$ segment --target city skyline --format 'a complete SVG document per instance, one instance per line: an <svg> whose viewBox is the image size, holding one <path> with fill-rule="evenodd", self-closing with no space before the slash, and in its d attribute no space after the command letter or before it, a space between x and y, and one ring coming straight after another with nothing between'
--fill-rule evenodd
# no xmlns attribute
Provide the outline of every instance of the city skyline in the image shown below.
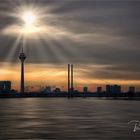
<svg viewBox="0 0 140 140"><path fill-rule="evenodd" d="M57 66L49 65L49 68L43 66L43 68L37 68L35 64L34 66L25 63L25 87L30 87L32 91L37 91L41 88L40 87L52 86L50 87L58 87L62 89L63 90L67 91L67 79L68 81L67 76L68 76L67 71L67 65L59 67L59 73L58 70L57 72L58 68L56 70L55 67ZM140 91L139 86L139 82L136 84L133 83L133 81L129 82L131 81L119 80L114 80L96 79L86 79L86 78L83 71L83 74L79 73L80 69L77 65L74 65L75 68L74 73L74 86L76 90L82 91L84 86L87 86L88 88L91 92L96 91L96 89L98 86L102 86L104 90L105 89L105 85L109 84L110 85L116 85L114 84L121 85L122 87L122 91L128 91L128 87L130 86L134 86L136 87L136 91ZM16 90L20 91L21 69L20 63L19 61L16 67L17 68L13 67L14 72L10 69L12 68L10 66L9 69L5 70L1 70L1 77L0 79L3 80L11 80L12 82L12 88ZM7 79L2 73L3 73L5 73L7 76L8 74ZM39 79L41 79L41 81L36 81ZM53 79L57 78L56 79L56 80ZM16 72L15 70L16 68ZM49 78L48 76L49 74Z"/></svg>
<svg viewBox="0 0 140 140"><path fill-rule="evenodd" d="M84 86L88 86L90 90L94 91L96 86L100 86L108 84L114 84L123 85L123 89L126 90L130 85L135 86L137 90L140 90L140 79L139 74L140 68L139 57L140 53L139 44L139 17L139 8L140 4L136 1L106 1L108 0L100 1L88 1L86 2L82 0L76 1L52 1L48 0L44 2L43 0L38 1L37 3L33 0L23 2L16 0L12 2L7 0L1 2L0 9L0 18L2 22L0 22L0 62L1 66L0 73L0 80L11 80L14 88L19 90L20 78L20 67L18 57L20 50L20 43L23 37L24 39L24 49L28 58L26 62L25 75L26 85L36 86L37 85L55 85L67 89L67 64L70 63L74 64L75 68L74 79L74 85L79 90ZM32 10L35 14L38 21L36 25L28 31L29 28L20 28L21 21L19 12L22 12L28 10ZM23 15L29 14L31 17L31 13L27 12ZM30 22L28 26L32 23Z"/></svg>
<svg viewBox="0 0 140 140"><path fill-rule="evenodd" d="M88 86L84 86L83 85L82 90L79 91L77 88L74 88L73 79L72 81L73 77L71 74L73 70L72 70L73 65L70 67L69 63L68 66L68 81L68 86L66 90L65 91L62 87L47 85L48 86L37 85L39 89L37 90L31 90L35 88L32 86L25 86L25 88L24 89L24 84L21 76L21 84L20 91L16 91L18 90L12 88L12 82L10 81L0 81L0 93L5 93L5 95L9 94L14 93L18 94L22 96L25 94L25 96L28 92L28 94L32 93L43 94L41 93L49 94L56 93L68 95L68 97L72 96L78 93L82 93L83 95L87 93L94 93L93 95L95 94L100 96L101 94L105 94L103 95L107 96L107 94L117 95L121 96L125 95L125 97L129 93L139 94L140 92L136 90L135 86L130 85L126 91L122 90L122 86L120 85L114 84L116 85L109 85L109 84L102 86L98 86L96 87L96 91L91 91ZM22 76L22 71L21 74Z"/></svg>

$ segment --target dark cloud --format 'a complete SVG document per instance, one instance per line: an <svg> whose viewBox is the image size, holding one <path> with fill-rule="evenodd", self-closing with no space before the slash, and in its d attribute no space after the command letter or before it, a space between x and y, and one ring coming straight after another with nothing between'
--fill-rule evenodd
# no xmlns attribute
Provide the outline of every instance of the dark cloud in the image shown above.
<svg viewBox="0 0 140 140"><path fill-rule="evenodd" d="M24 3L29 4L33 3L34 7L39 7L45 11L46 16L43 20L48 24L53 27L57 28L60 32L60 34L53 32L50 36L50 38L44 34L44 37L39 39L32 39L28 41L26 45L26 53L28 57L27 62L32 63L79 63L77 64L83 63L102 65L111 65L107 68L94 73L99 77L110 78L118 79L116 78L133 79L140 80L138 72L140 71L140 61L139 63L140 55L140 43L139 39L140 35L140 1L124 0L110 0L97 0L53 0L25 0ZM7 0L0 0L0 5L0 62L7 61L13 62L17 61L18 54L20 50L20 47L18 47L11 57L7 58L12 49L12 45L16 39L16 37L2 33L3 29L7 27L16 23L17 19L14 17L10 16L10 13L15 11L14 7L16 7L24 2L17 0L13 1ZM49 13L47 13L47 9L49 9Z"/></svg>
<svg viewBox="0 0 140 140"><path fill-rule="evenodd" d="M89 78L90 79L99 79L114 80L114 79L121 80L139 80L140 78L139 71L138 71L134 69L129 70L129 67L128 69L124 67L126 66L121 67L117 66L113 67L115 66L103 66L105 67L94 68L90 68L90 70L88 71L83 71L83 74L84 76Z"/></svg>

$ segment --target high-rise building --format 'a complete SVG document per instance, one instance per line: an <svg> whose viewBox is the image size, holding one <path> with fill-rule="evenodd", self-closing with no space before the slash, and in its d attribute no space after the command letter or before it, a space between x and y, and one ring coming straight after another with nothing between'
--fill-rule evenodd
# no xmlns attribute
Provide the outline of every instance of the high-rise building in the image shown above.
<svg viewBox="0 0 140 140"><path fill-rule="evenodd" d="M121 86L119 85L106 85L106 93L113 94L117 93L121 93Z"/></svg>
<svg viewBox="0 0 140 140"><path fill-rule="evenodd" d="M11 90L11 81L0 81L0 93L9 93Z"/></svg>
<svg viewBox="0 0 140 140"><path fill-rule="evenodd" d="M26 56L24 52L23 53L23 48L22 46L22 50L19 56L19 58L21 62L21 79L20 92L21 93L23 94L24 92L24 62L26 58Z"/></svg>

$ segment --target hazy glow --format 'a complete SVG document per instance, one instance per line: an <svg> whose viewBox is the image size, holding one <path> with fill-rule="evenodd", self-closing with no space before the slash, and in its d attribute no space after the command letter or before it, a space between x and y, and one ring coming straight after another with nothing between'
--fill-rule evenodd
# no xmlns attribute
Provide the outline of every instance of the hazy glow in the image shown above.
<svg viewBox="0 0 140 140"><path fill-rule="evenodd" d="M33 39L36 38L40 40L40 39L44 39L46 40L46 36L50 36L50 38L62 38L65 36L72 36L70 32L69 32L64 28L60 26L57 26L57 24L52 24L48 23L52 20L57 19L54 15L50 13L49 8L43 9L42 7L31 5L33 4L29 5L23 4L22 6L16 7L14 12L10 14L9 12L9 15L15 18L17 18L17 22L8 26L7 27L2 29L2 34L10 36L15 36L17 37L22 35L22 36ZM47 18L47 23L46 21ZM45 35L45 38L44 37Z"/></svg>
<svg viewBox="0 0 140 140"><path fill-rule="evenodd" d="M24 27L20 29L20 32L25 35L27 34L31 34L36 33L40 31L40 28L36 27L37 26L26 25L24 26L22 26Z"/></svg>
<svg viewBox="0 0 140 140"><path fill-rule="evenodd" d="M35 15L31 12L33 11L28 11L24 13L23 12L22 18L26 25L27 26L33 26L33 25L35 21Z"/></svg>
<svg viewBox="0 0 140 140"><path fill-rule="evenodd" d="M29 34L36 33L40 31L40 29L41 28L37 27L37 22L40 22L38 21L37 20L37 15L35 15L35 12L31 11L27 11L23 12L21 19L22 19L24 23L20 31L21 31L21 33L25 35L25 34Z"/></svg>

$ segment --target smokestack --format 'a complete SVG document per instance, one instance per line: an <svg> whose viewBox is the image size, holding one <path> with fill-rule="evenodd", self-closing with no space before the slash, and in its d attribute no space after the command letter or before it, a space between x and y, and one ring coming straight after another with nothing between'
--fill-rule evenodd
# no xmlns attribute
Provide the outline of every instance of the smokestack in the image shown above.
<svg viewBox="0 0 140 140"><path fill-rule="evenodd" d="M68 64L68 94L70 94L70 64Z"/></svg>
<svg viewBox="0 0 140 140"><path fill-rule="evenodd" d="M73 64L71 64L71 93L73 96L73 89L74 91L73 84Z"/></svg>

